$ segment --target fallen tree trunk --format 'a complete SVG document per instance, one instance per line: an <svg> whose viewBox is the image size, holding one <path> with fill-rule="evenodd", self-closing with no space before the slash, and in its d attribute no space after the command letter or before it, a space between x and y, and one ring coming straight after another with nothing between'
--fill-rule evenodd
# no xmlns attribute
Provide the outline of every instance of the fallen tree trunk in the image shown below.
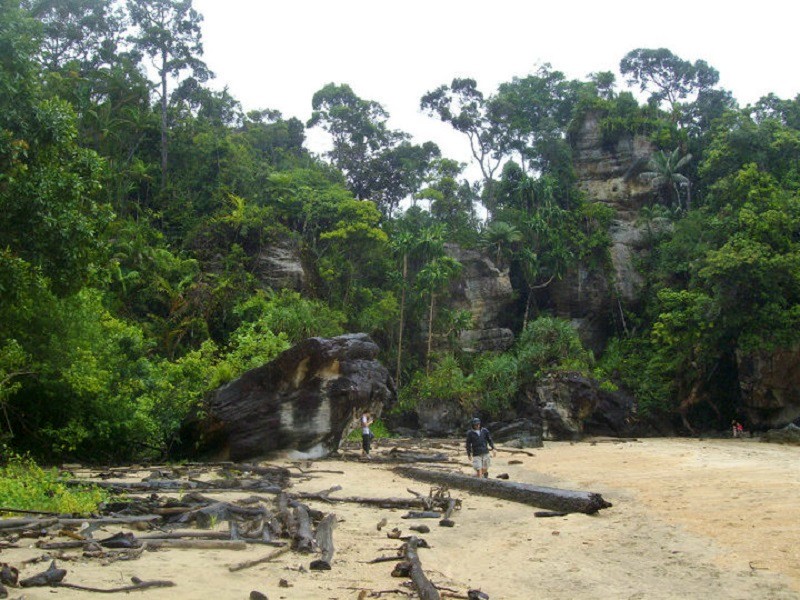
<svg viewBox="0 0 800 600"><path fill-rule="evenodd" d="M0 532L5 534L17 532L22 530L35 528L38 529L44 529L60 522L59 520L54 518L39 519L33 518L23 518L21 519L7 519L0 522Z"/></svg>
<svg viewBox="0 0 800 600"><path fill-rule="evenodd" d="M247 542L243 541L227 540L182 539L173 539L164 538L160 539L150 539L146 541L149 548L190 549L219 550L233 550L237 551L247 549Z"/></svg>
<svg viewBox="0 0 800 600"><path fill-rule="evenodd" d="M479 478L458 473L433 471L412 467L398 467L393 470L401 475L418 480L466 490L479 494L522 503L559 512L578 512L588 514L593 514L612 505L604 500L600 494L588 492L565 490L503 480Z"/></svg>
<svg viewBox="0 0 800 600"><path fill-rule="evenodd" d="M430 581L425 574L420 561L417 551L420 540L415 537L411 537L404 545L404 553L406 560L411 564L410 575L413 583L421 600L440 600L440 595L438 590Z"/></svg>

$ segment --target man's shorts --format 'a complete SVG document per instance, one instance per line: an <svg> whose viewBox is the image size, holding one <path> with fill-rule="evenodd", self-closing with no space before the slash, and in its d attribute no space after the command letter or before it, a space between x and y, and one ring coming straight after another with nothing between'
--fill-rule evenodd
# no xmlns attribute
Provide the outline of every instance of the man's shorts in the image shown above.
<svg viewBox="0 0 800 600"><path fill-rule="evenodd" d="M489 453L482 455L473 457L472 462L473 466L475 470L481 470L488 469L491 463L491 458Z"/></svg>

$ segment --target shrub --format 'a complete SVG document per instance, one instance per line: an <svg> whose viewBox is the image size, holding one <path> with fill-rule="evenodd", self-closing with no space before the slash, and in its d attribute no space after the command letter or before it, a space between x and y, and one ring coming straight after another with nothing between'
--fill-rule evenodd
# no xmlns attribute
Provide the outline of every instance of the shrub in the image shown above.
<svg viewBox="0 0 800 600"><path fill-rule="evenodd" d="M64 479L55 468L47 470L41 468L30 458L12 454L4 465L0 467L0 506L23 510L85 515L95 512L100 504L108 500L109 496L106 491L96 487L68 487Z"/></svg>
<svg viewBox="0 0 800 600"><path fill-rule="evenodd" d="M570 323L562 319L550 317L542 317L528 324L522 333L517 345L517 356L520 382L530 382L538 380L544 372L563 371L572 371L589 372L594 362L592 354L584 348L577 333Z"/></svg>
<svg viewBox="0 0 800 600"><path fill-rule="evenodd" d="M476 363L472 378L473 388L479 410L493 417L499 416L502 412L509 409L519 389L518 362L517 357L510 353L481 356Z"/></svg>
<svg viewBox="0 0 800 600"><path fill-rule="evenodd" d="M447 400L454 400L465 406L470 406L473 401L473 391L470 383L454 356L448 354L438 360L432 371L428 375L421 370L415 374L412 379L400 392L399 402L394 409L398 412L412 410L421 403L430 403Z"/></svg>

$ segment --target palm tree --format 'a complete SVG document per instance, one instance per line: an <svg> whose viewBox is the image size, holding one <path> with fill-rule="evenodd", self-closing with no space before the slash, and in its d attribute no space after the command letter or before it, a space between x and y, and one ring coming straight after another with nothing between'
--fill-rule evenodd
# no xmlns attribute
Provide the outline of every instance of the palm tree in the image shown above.
<svg viewBox="0 0 800 600"><path fill-rule="evenodd" d="M432 348L433 326L436 294L449 282L451 278L457 274L462 265L457 261L451 257L445 255L434 259L425 265L418 275L418 280L420 287L430 295L428 323L428 332L426 362L426 374L429 374L431 352Z"/></svg>
<svg viewBox="0 0 800 600"><path fill-rule="evenodd" d="M502 255L508 253L512 246L523 239L521 232L515 226L502 221L494 221L488 225L486 229L482 234L481 241L481 245L494 251L496 255L496 264L498 268L502 268Z"/></svg>
<svg viewBox="0 0 800 600"><path fill-rule="evenodd" d="M401 385L401 374L402 354L404 319L408 274L408 262L409 252L413 250L416 241L414 235L410 232L400 232L394 239L392 243L393 248L402 255L402 282L397 350L396 373L395 381L396 389L399 392Z"/></svg>
<svg viewBox="0 0 800 600"><path fill-rule="evenodd" d="M653 185L661 190L668 189L668 196L674 194L674 199L679 208L681 205L681 195L680 188L686 188L687 192L685 209L689 210L691 202L691 182L687 177L679 172L683 168L691 161L693 155L689 154L680 157L679 147L667 154L662 150L652 155L647 165L648 170L641 173L640 177L651 181Z"/></svg>

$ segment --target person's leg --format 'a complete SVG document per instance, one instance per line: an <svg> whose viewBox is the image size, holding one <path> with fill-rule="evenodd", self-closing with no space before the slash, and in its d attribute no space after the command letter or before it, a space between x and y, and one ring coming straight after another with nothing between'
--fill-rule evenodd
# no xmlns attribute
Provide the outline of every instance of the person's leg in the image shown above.
<svg viewBox="0 0 800 600"><path fill-rule="evenodd" d="M488 453L482 457L482 475L484 478L488 478L488 470L491 463L490 455Z"/></svg>
<svg viewBox="0 0 800 600"><path fill-rule="evenodd" d="M368 456L370 451L370 436L367 434L362 434L362 453L364 456Z"/></svg>
<svg viewBox="0 0 800 600"><path fill-rule="evenodd" d="M482 461L480 456L474 456L472 460L473 464L473 468L475 469L475 477L482 477Z"/></svg>

